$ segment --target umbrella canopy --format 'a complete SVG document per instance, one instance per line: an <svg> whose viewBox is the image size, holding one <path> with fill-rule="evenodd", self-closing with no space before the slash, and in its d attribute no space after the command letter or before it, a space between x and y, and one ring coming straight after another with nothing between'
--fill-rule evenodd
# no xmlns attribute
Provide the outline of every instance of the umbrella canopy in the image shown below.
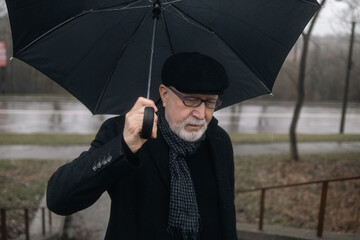
<svg viewBox="0 0 360 240"><path fill-rule="evenodd" d="M224 65L229 77L230 84L222 97L223 107L260 95L270 93L278 73L286 57L306 25L320 6L315 0L163 0L154 2L150 0L125 1L121 0L6 0L12 31L14 56L39 70L63 87L82 102L94 114L122 114L129 110L139 96L145 96L147 92L147 85L149 70L152 77L150 98L156 101L159 97L157 88L161 82L161 68L164 62L171 54L186 51L196 51L216 59ZM155 48L152 67L149 64L154 26L156 26Z"/></svg>

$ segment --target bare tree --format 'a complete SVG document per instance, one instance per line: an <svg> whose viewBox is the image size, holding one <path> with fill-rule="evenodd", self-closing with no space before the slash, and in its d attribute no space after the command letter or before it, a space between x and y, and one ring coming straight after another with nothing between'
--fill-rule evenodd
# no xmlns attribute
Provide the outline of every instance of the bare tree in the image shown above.
<svg viewBox="0 0 360 240"><path fill-rule="evenodd" d="M306 33L306 29L302 34L303 39L303 43L300 62L300 66L298 78L298 95L296 105L294 111L289 133L290 137L290 156L292 160L297 161L299 160L298 150L297 147L296 130L297 124L303 104L305 96L304 86L305 80L307 56L309 47L311 33L317 20L322 8L327 0L322 0L320 4L321 7L310 22L310 25Z"/></svg>
<svg viewBox="0 0 360 240"><path fill-rule="evenodd" d="M346 20L346 16L350 16L351 28L351 32L349 48L348 56L346 73L345 80L345 85L344 89L343 102L341 120L339 133L342 134L344 133L345 118L346 114L348 98L349 85L350 77L352 69L352 62L353 48L355 35L355 31L358 15L360 15L360 2L357 0L337 0L345 3L348 5L348 9L345 13L344 16Z"/></svg>

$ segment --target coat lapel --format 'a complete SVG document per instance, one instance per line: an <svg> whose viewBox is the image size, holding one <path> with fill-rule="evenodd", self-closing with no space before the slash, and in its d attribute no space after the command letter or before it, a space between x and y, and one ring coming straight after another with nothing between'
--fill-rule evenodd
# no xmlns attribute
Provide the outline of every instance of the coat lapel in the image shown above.
<svg viewBox="0 0 360 240"><path fill-rule="evenodd" d="M218 189L219 205L220 212L221 220L225 230L227 228L229 216L229 211L231 211L231 207L233 204L233 200L231 196L233 196L231 187L230 178L230 166L228 166L229 162L228 158L231 153L223 152L224 147L220 147L227 143L225 143L222 135L217 132L217 121L214 117L209 125L207 138L211 149L211 155L213 160ZM226 230L224 234L227 234Z"/></svg>
<svg viewBox="0 0 360 240"><path fill-rule="evenodd" d="M154 162L156 166L167 189L170 189L170 181L169 160L169 149L160 131L158 131L158 139L150 139L146 144L151 156L150 157Z"/></svg>
<svg viewBox="0 0 360 240"><path fill-rule="evenodd" d="M225 203L223 197L227 196L228 190L229 185L227 181L228 179L226 173L226 162L222 161L225 153L219 152L219 146L224 144L220 136L216 132L218 122L214 117L208 126L208 130L207 138L209 142L211 150L211 154L214 164L215 172L217 180L219 193L219 198L221 203ZM150 157L154 162L162 178L164 183L169 190L170 186L170 180L169 163L168 159L169 155L169 149L162 135L159 130L158 135L159 139L155 140L151 139L146 144L151 156Z"/></svg>
<svg viewBox="0 0 360 240"><path fill-rule="evenodd" d="M227 170L226 161L224 161L224 157L225 153L219 151L219 149L224 149L220 147L218 147L223 145L224 143L221 138L216 132L217 120L213 119L209 125L209 133L207 137L209 141L211 154L213 160L218 187L220 201L222 204L223 200L222 197L226 195L228 186L227 179L228 179L226 174Z"/></svg>

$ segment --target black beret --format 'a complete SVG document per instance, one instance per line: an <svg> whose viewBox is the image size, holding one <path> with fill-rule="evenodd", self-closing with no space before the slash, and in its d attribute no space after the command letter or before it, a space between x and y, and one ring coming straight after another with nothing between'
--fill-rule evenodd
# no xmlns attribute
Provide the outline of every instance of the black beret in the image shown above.
<svg viewBox="0 0 360 240"><path fill-rule="evenodd" d="M221 95L228 86L228 80L226 72L222 65L214 59L196 52L183 52L181 53L175 54L169 57L165 62L162 69L162 81L164 85L174 87L179 91L185 93L208 94L212 94Z"/></svg>

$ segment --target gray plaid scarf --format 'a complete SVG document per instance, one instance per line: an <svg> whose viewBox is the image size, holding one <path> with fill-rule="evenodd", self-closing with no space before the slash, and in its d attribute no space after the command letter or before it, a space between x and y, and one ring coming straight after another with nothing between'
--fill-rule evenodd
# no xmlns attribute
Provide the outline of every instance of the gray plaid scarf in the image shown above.
<svg viewBox="0 0 360 240"><path fill-rule="evenodd" d="M161 102L157 105L158 109L158 126L170 149L169 156L169 166L171 179L170 182L170 204L169 208L168 231L173 234L180 233L184 240L199 239L200 218L195 191L189 169L185 159L188 155L196 153L197 150L201 143L201 141L205 139L205 133L201 139L195 142L190 142L183 140L179 137L171 130L169 125L165 118L165 110Z"/></svg>

